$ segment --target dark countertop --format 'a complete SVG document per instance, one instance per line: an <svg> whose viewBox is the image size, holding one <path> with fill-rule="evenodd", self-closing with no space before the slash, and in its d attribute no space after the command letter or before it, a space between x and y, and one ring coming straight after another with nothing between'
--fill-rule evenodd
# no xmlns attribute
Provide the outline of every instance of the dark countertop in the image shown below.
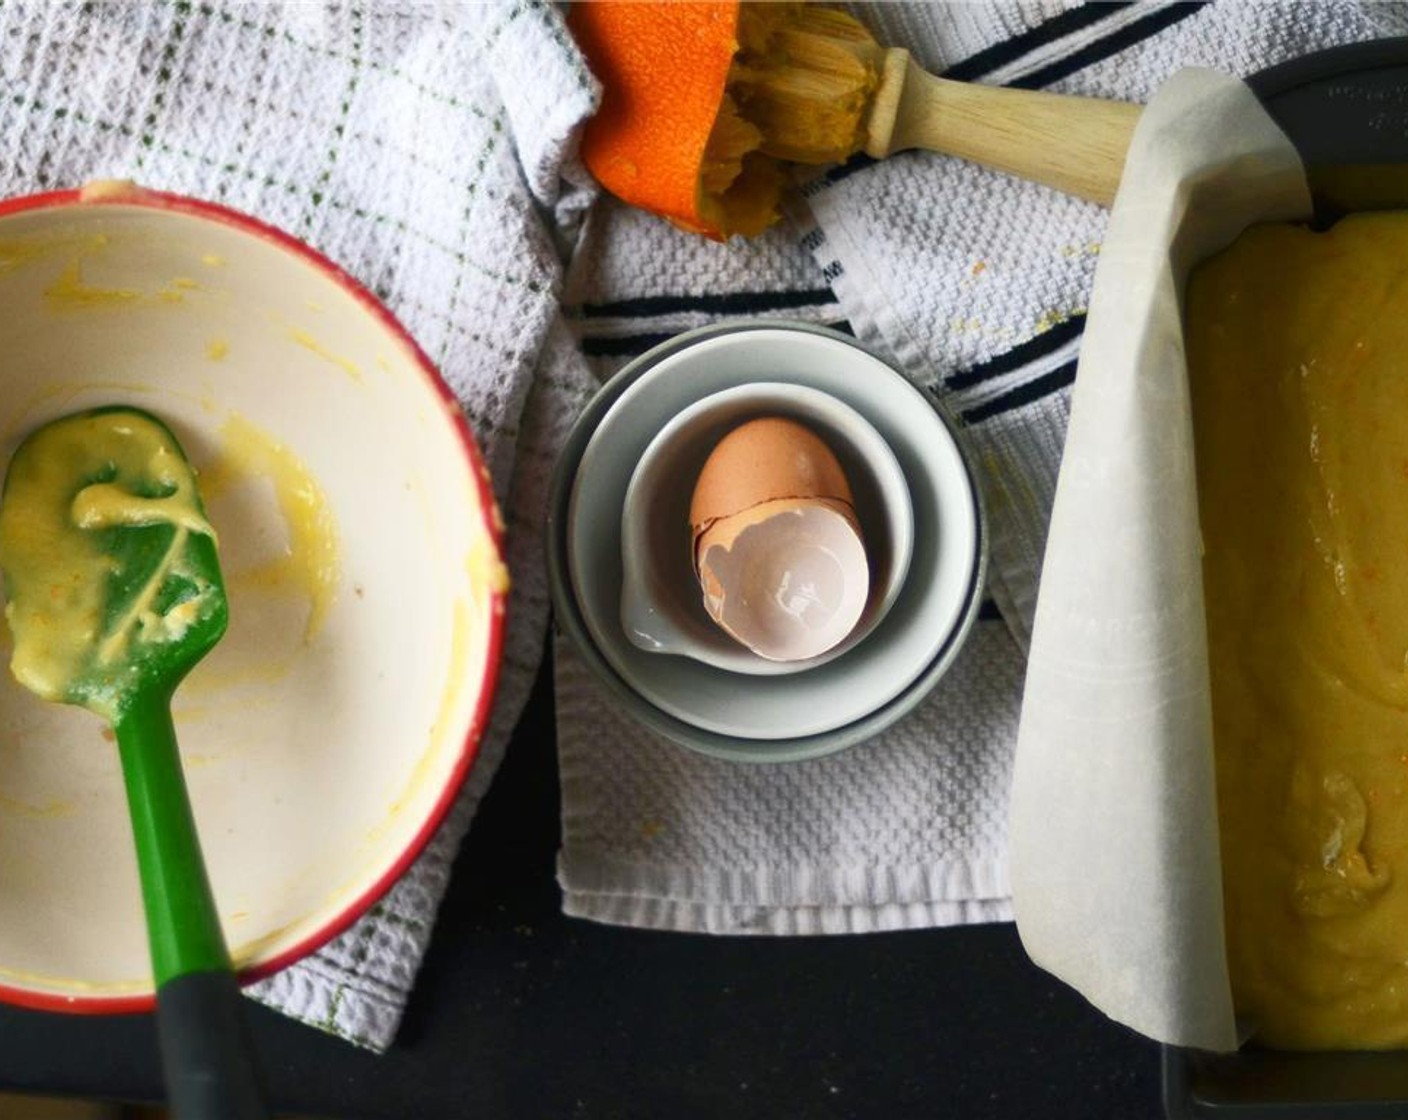
<svg viewBox="0 0 1408 1120"><path fill-rule="evenodd" d="M1029 963L1011 925L818 938L728 938L620 929L563 917L553 869L559 829L551 694L545 672L462 850L396 1045L379 1057L252 1004L250 1017L273 1100L279 1111L348 1120L416 1120L563 1117L779 1118L884 1117L1150 1119L1160 1116L1159 1047L1106 1019L1070 990ZM88 1018L0 1008L0 1089L152 1101L161 1093L151 1016Z"/></svg>

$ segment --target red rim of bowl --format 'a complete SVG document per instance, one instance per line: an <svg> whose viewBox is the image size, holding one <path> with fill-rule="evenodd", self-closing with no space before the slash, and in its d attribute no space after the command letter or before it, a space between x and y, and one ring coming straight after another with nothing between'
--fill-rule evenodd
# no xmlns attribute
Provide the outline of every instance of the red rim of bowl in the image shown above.
<svg viewBox="0 0 1408 1120"><path fill-rule="evenodd" d="M86 194L80 189L57 190L0 201L0 218L23 212L79 206L134 206L178 212L229 226L264 239L311 264L345 290L408 350L429 385L449 407L445 410L459 435L466 463L476 487L485 524L501 557L503 553L503 533L485 461L454 394L423 350L396 317L356 279L325 256L285 232L248 215L222 205L175 194L123 184L113 190ZM489 645L485 673L473 718L450 777L423 824L385 873L315 931L273 957L237 970L239 983L247 984L270 976L311 953L348 928L382 897L424 849L454 802L474 762L490 713L498 681L506 616L506 594L496 590L491 592ZM81 1014L117 1014L150 1011L155 1005L155 993L71 996L15 987L0 981L0 1001L21 1007Z"/></svg>

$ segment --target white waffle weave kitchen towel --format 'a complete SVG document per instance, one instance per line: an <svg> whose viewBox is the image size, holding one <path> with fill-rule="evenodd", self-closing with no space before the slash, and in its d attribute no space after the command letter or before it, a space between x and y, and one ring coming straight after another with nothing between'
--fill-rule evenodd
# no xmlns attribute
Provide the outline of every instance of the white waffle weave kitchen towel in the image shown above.
<svg viewBox="0 0 1408 1120"><path fill-rule="evenodd" d="M0 196L25 194L114 176L222 202L264 219L313 244L372 288L411 330L454 388L485 451L509 525L509 561L515 580L497 710L467 788L425 853L366 917L311 957L255 987L256 999L376 1050L390 1043L423 954L455 851L503 750L542 655L547 603L540 551L546 482L562 426L581 402L569 392L544 392L524 411L539 362L565 368L566 335L550 346L562 267L550 234L570 235L588 198L560 175L565 143L595 102L595 85L566 41L557 9L525 0L479 5L172 2L0 3Z"/></svg>
<svg viewBox="0 0 1408 1120"><path fill-rule="evenodd" d="M734 315L779 315L844 326L889 356L963 421L978 464L992 529L989 599L967 647L940 686L917 710L865 747L811 763L762 768L732 765L693 755L635 727L609 703L564 641L556 643L564 837L558 870L568 912L605 921L668 929L742 933L808 933L902 928L1008 918L1006 804L1027 641L1083 318L1107 214L1091 205L931 153L903 153L879 164L860 159L811 183L794 222L753 244L710 245L603 201L570 271L567 292L586 356L598 378L675 331ZM1398 5L1341 3L1068 4L1042 1L995 4L852 4L882 43L907 46L927 69L955 78L1143 102L1174 71L1193 64L1240 75L1336 43L1404 33L1408 18Z"/></svg>

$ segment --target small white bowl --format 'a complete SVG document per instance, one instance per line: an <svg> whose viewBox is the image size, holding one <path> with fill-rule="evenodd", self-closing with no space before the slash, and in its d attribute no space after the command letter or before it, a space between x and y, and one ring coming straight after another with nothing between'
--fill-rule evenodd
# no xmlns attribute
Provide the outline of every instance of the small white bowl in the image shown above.
<svg viewBox="0 0 1408 1120"><path fill-rule="evenodd" d="M864 639L884 617L900 593L913 549L913 516L907 485L898 461L876 429L854 409L826 393L802 385L766 382L743 385L704 397L675 416L648 445L630 479L621 518L623 577L620 620L627 639L647 652L682 655L738 674L776 675L799 672L836 659ZM870 568L870 592L861 618L846 638L822 655L798 661L775 661L757 655L724 632L706 613L691 559L689 512L692 488L706 458L724 433L759 416L783 416L802 423L822 438L839 460L850 484Z"/></svg>
<svg viewBox="0 0 1408 1120"><path fill-rule="evenodd" d="M710 755L741 761L788 761L817 757L861 741L912 708L947 670L976 617L986 565L986 532L979 493L955 433L933 400L855 339L806 324L756 321L712 326L674 338L630 363L597 394L574 426L555 471L549 516L549 576L556 618L589 665L632 715L677 742ZM688 658L647 653L627 640L619 618L623 575L620 519L631 477L650 442L680 412L713 393L760 382L795 384L819 390L849 405L874 426L899 462L910 494L915 531L911 562L899 596L866 639L833 660L800 673L762 676L732 672Z"/></svg>
<svg viewBox="0 0 1408 1120"><path fill-rule="evenodd" d="M471 766L494 690L502 640L504 599L498 518L482 461L456 401L414 342L368 292L325 258L252 218L193 200L117 185L100 192L69 191L0 203L0 469L26 434L48 419L90 406L127 402L166 419L200 473L230 595L230 631L175 694L174 712L193 808L226 940L243 979L267 975L333 937L379 898L430 839ZM152 1006L151 965L117 751L97 716L30 696L9 675L9 637L0 626L0 999L39 1008L96 1012L140 1010ZM315 634L307 633L308 602L260 576L297 541L279 501L279 472L295 460L316 480L336 528L339 581ZM211 501L212 478L253 430L271 459Z"/></svg>

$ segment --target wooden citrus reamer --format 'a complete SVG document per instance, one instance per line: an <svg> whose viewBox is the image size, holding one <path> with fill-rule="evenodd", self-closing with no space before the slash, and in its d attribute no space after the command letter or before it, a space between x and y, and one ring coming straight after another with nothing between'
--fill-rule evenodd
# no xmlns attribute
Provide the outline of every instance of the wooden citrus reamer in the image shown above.
<svg viewBox="0 0 1408 1120"><path fill-rule="evenodd" d="M902 150L922 149L956 156L1105 205L1114 200L1129 142L1143 107L1130 103L966 83L934 76L917 64L906 49L882 47L861 24L839 10L804 4L787 6L788 18L773 31L760 59L751 59L746 41L735 66L733 90L746 85L748 119L763 122L761 151L793 162L814 164L836 162L860 151L880 160ZM848 138L843 122L834 121L832 134L817 144L807 122L818 114L818 104L856 105L861 87L866 91ZM740 19L749 20L749 5L740 6Z"/></svg>
<svg viewBox="0 0 1408 1120"><path fill-rule="evenodd" d="M1129 143L1142 108L1132 103L971 84L935 77L914 63L905 49L883 50L882 77L867 120L865 153L878 159L906 149L923 149L953 155L1109 207L1118 188Z"/></svg>
<svg viewBox="0 0 1408 1120"><path fill-rule="evenodd" d="M1141 107L1130 103L970 84L936 77L915 63L906 49L881 46L859 22L841 10L810 4L743 4L735 3L574 4L570 24L603 88L602 110L583 135L583 159L605 187L630 202L711 236L757 232L777 214L759 217L758 209L774 203L786 180L779 169L770 178L757 157L807 166L842 162L859 151L879 159L909 148L951 154L1103 205L1112 202ZM687 169L696 177L688 183L662 183Z"/></svg>

